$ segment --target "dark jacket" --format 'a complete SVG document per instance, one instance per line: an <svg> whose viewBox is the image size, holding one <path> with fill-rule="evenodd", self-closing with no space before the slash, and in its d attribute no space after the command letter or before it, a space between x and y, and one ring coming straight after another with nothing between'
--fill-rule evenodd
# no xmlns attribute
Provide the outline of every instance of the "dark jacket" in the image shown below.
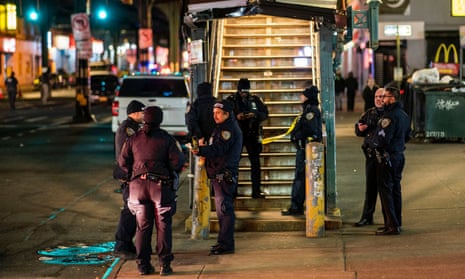
<svg viewBox="0 0 465 279"><path fill-rule="evenodd" d="M307 101L302 104L303 108L303 111L298 120L295 127L291 133L291 141L295 143L297 147L303 148L308 141L308 137L312 137L314 141L321 142L322 138L322 126L321 113L318 105L312 104L308 101Z"/></svg>
<svg viewBox="0 0 465 279"><path fill-rule="evenodd" d="M228 171L236 177L238 174L238 169L242 147L242 133L233 115L231 115L226 121L216 126L212 134L212 143L207 146L200 146L198 155L206 157L206 169L209 178L214 178L216 174L221 174Z"/></svg>
<svg viewBox="0 0 465 279"><path fill-rule="evenodd" d="M243 137L252 136L258 136L260 133L260 126L263 121L268 118L268 110L266 106L262 100L258 96L249 94L244 100L238 91L236 94L227 98L234 103L234 113L236 116L240 113L247 113L251 112L255 113L255 117L237 121L243 133Z"/></svg>
<svg viewBox="0 0 465 279"><path fill-rule="evenodd" d="M403 109L401 102L396 102L385 107L384 114L379 122L376 133L376 148L381 152L396 153L405 151L405 143L409 141L411 136L410 119Z"/></svg>
<svg viewBox="0 0 465 279"><path fill-rule="evenodd" d="M189 132L189 138L195 136L200 139L200 138L204 138L207 143L216 125L213 118L213 106L216 102L216 98L208 94L202 94L193 102L188 111L186 117L186 122Z"/></svg>
<svg viewBox="0 0 465 279"><path fill-rule="evenodd" d="M373 141L378 124L379 120L382 116L384 111L382 108L372 107L365 112L364 112L357 123L355 123L355 134L360 137L364 137L364 145L363 143L364 148L368 147L373 148ZM367 129L361 132L358 127L358 123L362 123L368 125Z"/></svg>
<svg viewBox="0 0 465 279"><path fill-rule="evenodd" d="M13 92L17 91L18 81L14 75L9 77L5 80L5 84L7 91L9 91Z"/></svg>
<svg viewBox="0 0 465 279"><path fill-rule="evenodd" d="M140 128L140 124L132 119L132 118L129 117L121 123L117 130L115 134L115 160L117 160L119 156L120 151L124 143L127 139L128 138L136 133Z"/></svg>
<svg viewBox="0 0 465 279"><path fill-rule="evenodd" d="M122 171L124 177L116 177L119 179L130 180L145 173L152 173L164 177L172 177L173 172L180 173L185 163L185 157L179 144L174 138L165 131L159 128L157 128L146 134L145 130L139 130L135 135L130 137L123 145L120 156L118 158L118 164Z"/></svg>

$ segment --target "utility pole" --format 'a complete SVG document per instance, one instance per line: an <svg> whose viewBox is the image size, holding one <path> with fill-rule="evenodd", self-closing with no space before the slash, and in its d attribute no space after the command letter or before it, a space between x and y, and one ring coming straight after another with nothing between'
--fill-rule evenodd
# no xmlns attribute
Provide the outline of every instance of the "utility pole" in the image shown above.
<svg viewBox="0 0 465 279"><path fill-rule="evenodd" d="M88 82L89 71L88 66L88 58L89 47L91 49L89 20L88 16L89 14L90 0L75 0L75 8L76 14L72 15L71 24L72 22L73 31L76 42L76 57L77 61L76 70L77 75L76 80L75 114L73 118L74 122L78 122L80 123L93 121L93 119L90 113L89 91ZM77 33L81 34L85 34L82 38L78 38ZM88 14L86 16L82 14Z"/></svg>
<svg viewBox="0 0 465 279"><path fill-rule="evenodd" d="M151 13L151 9L152 5L150 4L151 0L138 0L138 14L140 25L138 32L138 39L139 59L139 63L140 67L139 71L145 73L149 72L149 47L153 46L151 23L149 20Z"/></svg>

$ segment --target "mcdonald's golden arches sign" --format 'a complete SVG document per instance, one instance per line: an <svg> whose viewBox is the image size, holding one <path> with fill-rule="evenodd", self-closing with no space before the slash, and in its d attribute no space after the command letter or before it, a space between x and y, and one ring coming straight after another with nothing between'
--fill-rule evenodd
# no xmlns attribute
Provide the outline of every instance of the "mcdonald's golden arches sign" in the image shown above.
<svg viewBox="0 0 465 279"><path fill-rule="evenodd" d="M441 75L449 75L458 76L460 67L458 57L457 50L454 44L449 44L447 47L445 43L441 43L437 49L434 61L433 60L432 67L437 69ZM449 62L450 54L453 54L453 61ZM440 62L441 56L443 52L443 62Z"/></svg>

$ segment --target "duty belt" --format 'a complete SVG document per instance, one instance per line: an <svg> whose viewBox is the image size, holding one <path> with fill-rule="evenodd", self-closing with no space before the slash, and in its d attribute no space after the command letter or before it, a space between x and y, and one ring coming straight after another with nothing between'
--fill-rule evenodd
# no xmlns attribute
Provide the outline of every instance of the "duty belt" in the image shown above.
<svg viewBox="0 0 465 279"><path fill-rule="evenodd" d="M140 177L141 179L145 179L150 180L156 182L165 182L170 180L170 178L166 176L162 176L157 174L151 173L147 173L140 175Z"/></svg>

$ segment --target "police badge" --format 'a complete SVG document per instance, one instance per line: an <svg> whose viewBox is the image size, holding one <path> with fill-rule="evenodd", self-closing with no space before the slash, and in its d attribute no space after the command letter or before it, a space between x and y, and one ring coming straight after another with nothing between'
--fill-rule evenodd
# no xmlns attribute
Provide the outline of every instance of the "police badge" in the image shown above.
<svg viewBox="0 0 465 279"><path fill-rule="evenodd" d="M381 126L383 129L387 127L391 124L391 120L387 118L383 118L382 120L381 118Z"/></svg>
<svg viewBox="0 0 465 279"><path fill-rule="evenodd" d="M314 117L314 113L312 112L308 112L310 113L307 113L305 117L306 117L307 120L312 120Z"/></svg>
<svg viewBox="0 0 465 279"><path fill-rule="evenodd" d="M229 140L231 137L231 132L226 130L223 130L221 133L221 137L225 140Z"/></svg>

